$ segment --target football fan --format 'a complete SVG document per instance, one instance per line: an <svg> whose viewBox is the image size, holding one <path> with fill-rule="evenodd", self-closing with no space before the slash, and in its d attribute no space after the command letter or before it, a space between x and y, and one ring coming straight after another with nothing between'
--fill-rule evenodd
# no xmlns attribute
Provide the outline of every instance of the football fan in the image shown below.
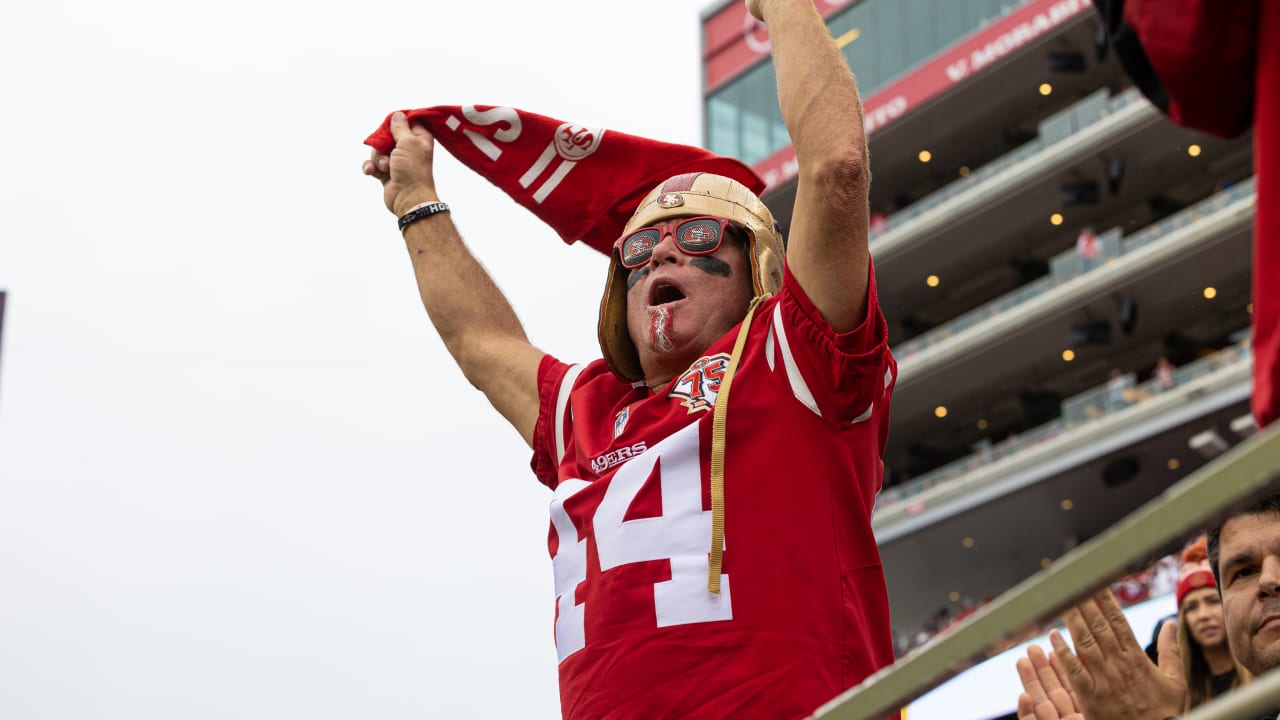
<svg viewBox="0 0 1280 720"><path fill-rule="evenodd" d="M506 299L464 245L432 180L433 133L401 112L389 120L393 151L375 151L363 170L382 182L386 207L399 218L427 313L464 373L532 446L534 475L552 490L549 546L555 578L554 623L563 716L567 718L799 718L893 660L884 575L869 521L879 488L896 364L889 353L868 250L869 165L856 81L811 0L748 0L748 8L770 31L782 114L797 153L799 179L788 243L757 193L738 180L710 172L680 172L653 186L614 236L598 327L602 358L584 365L568 364L532 346ZM568 133L581 140L574 162L595 151L600 134ZM504 126L514 138L523 126L515 113Z"/></svg>

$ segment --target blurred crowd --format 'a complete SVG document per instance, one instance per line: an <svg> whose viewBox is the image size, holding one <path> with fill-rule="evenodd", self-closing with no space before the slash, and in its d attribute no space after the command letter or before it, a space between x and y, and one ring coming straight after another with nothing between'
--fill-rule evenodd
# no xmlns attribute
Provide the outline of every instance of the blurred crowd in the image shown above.
<svg viewBox="0 0 1280 720"><path fill-rule="evenodd" d="M1176 589L1181 564L1180 551L1163 556L1141 571L1127 575L1111 585L1111 589L1121 606L1128 607L1150 599L1173 594ZM956 625L993 600L991 595L977 601L966 596L960 598L958 602L942 605L917 629L906 631L895 629L895 653L899 658ZM1033 629L1006 642L1004 649L1014 647L1030 638L1047 632L1049 627Z"/></svg>

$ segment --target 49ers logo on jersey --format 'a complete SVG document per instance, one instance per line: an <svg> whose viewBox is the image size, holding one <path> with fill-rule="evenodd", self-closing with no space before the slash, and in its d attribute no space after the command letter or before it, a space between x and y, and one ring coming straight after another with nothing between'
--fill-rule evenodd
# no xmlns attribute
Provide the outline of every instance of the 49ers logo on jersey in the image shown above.
<svg viewBox="0 0 1280 720"><path fill-rule="evenodd" d="M729 362L730 356L727 352L700 358L678 377L668 397L680 398L683 406L687 408L689 414L712 409Z"/></svg>

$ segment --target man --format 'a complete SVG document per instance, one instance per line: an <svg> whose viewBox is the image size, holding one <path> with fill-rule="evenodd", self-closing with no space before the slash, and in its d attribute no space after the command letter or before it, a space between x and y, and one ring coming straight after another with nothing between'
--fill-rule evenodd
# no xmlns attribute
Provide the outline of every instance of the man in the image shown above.
<svg viewBox="0 0 1280 720"><path fill-rule="evenodd" d="M1019 697L1018 714L1019 720L1162 720L1181 714L1187 692L1173 623L1166 623L1160 630L1158 667L1147 661L1114 597L1105 591L1071 609L1064 617L1075 644L1075 653L1055 630L1050 637L1054 650L1047 658L1036 646L1029 649L1027 658L1018 661L1018 670L1026 691ZM1223 622L1234 659L1255 676L1280 666L1280 495L1273 495L1234 515L1208 533L1208 558L1221 594ZM1275 720L1278 711L1270 711L1263 720Z"/></svg>
<svg viewBox="0 0 1280 720"><path fill-rule="evenodd" d="M1223 599L1224 623L1233 655L1251 673L1259 675L1280 665L1280 495L1273 495L1227 520L1219 529L1211 530L1208 537L1209 556Z"/></svg>
<svg viewBox="0 0 1280 720"><path fill-rule="evenodd" d="M440 206L431 173L432 137L397 113L390 126L397 145L389 156L376 153L363 169L383 182L385 205L400 218L427 313L462 370L532 446L534 474L552 489L550 547L555 577L555 630L565 718L800 718L893 659L886 590L869 518L881 478L889 399L897 369L887 348L867 247L869 175L861 109L853 77L811 0L748 0L748 10L770 28L782 114L800 161L794 220L783 269L782 240L768 210L748 188L725 177L696 173L669 178L644 198L615 245L598 327L604 358L583 367L569 366L531 346L509 304L465 247Z"/></svg>
<svg viewBox="0 0 1280 720"><path fill-rule="evenodd" d="M1085 226L1078 235L1076 243L1077 254L1080 259L1081 273L1088 273L1097 267L1101 254L1102 249L1099 243L1094 230L1091 226Z"/></svg>

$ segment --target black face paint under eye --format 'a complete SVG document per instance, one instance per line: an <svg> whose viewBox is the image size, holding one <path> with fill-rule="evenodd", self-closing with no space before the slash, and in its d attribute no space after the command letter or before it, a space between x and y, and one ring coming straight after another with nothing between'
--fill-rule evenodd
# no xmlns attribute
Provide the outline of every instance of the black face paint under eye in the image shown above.
<svg viewBox="0 0 1280 720"><path fill-rule="evenodd" d="M690 264L706 273L723 277L730 278L733 276L732 267L724 261L714 257L707 256L705 257L695 257L690 259Z"/></svg>
<svg viewBox="0 0 1280 720"><path fill-rule="evenodd" d="M630 291L634 285L646 276L650 270L648 265L635 269L630 272L627 278L627 290Z"/></svg>

